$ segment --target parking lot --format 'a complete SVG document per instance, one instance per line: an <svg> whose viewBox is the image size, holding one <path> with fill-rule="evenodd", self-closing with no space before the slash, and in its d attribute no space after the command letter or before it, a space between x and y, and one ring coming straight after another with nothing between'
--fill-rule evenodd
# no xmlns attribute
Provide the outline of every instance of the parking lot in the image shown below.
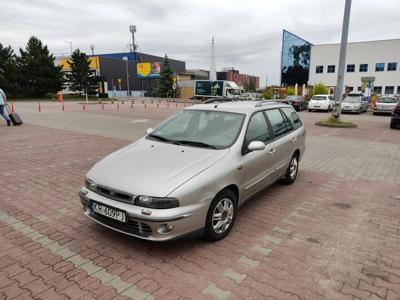
<svg viewBox="0 0 400 300"><path fill-rule="evenodd" d="M26 124L20 127L0 127L1 148L0 153L0 299L286 299L400 299L400 130L389 130L390 116L373 116L369 113L342 116L358 124L356 129L336 129L314 126L315 122L329 115L325 113L300 112L307 131L306 149L297 180L293 185L287 186L278 183L259 194L241 208L233 230L227 238L215 243L210 243L200 238L166 243L152 243L123 235L96 224L82 214L78 193L86 173L94 163L106 155L144 135L145 130L183 107L183 103L146 103L125 104L87 105L66 102L63 112L60 103L42 103L40 113L36 102L14 104Z"/></svg>

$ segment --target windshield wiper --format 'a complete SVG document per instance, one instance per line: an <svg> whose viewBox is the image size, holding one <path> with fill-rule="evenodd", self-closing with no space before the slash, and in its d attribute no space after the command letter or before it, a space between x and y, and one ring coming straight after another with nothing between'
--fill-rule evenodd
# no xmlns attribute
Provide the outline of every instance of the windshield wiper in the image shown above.
<svg viewBox="0 0 400 300"><path fill-rule="evenodd" d="M180 143L174 140L170 139L164 137L159 135L150 134L148 135L152 138L154 138L160 141L171 143L176 145L180 145Z"/></svg>
<svg viewBox="0 0 400 300"><path fill-rule="evenodd" d="M180 144L183 144L196 146L208 148L215 149L217 149L217 147L213 146L213 145L198 141L184 140L180 140L176 141Z"/></svg>

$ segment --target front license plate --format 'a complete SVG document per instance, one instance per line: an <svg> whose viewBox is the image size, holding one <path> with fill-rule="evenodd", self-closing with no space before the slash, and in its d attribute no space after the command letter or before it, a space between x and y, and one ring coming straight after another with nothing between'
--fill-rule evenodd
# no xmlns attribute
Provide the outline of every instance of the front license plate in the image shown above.
<svg viewBox="0 0 400 300"><path fill-rule="evenodd" d="M91 203L91 207L94 212L118 221L122 222L126 222L126 216L124 211L121 211L111 207L92 201Z"/></svg>
<svg viewBox="0 0 400 300"><path fill-rule="evenodd" d="M314 106L314 108L320 108L320 106Z"/></svg>

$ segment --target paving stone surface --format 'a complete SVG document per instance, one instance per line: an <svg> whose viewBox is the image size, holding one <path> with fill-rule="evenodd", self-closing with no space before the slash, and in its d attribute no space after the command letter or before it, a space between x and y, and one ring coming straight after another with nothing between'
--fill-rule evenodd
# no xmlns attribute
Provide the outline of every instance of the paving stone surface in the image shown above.
<svg viewBox="0 0 400 300"><path fill-rule="evenodd" d="M307 131L307 147L297 181L291 186L276 184L266 189L244 205L240 211L234 228L227 238L216 243L209 243L200 238L166 243L151 243L123 235L95 224L82 214L78 193L86 173L97 160L143 135L145 128L153 126L180 108L164 102L158 105L136 103L132 109L129 103L121 104L118 110L115 104L108 104L104 111L99 105L88 106L84 112L80 103L66 103L65 112L61 112L59 103L42 103L42 113L37 112L36 103L16 103L15 107L25 121L22 127L0 127L1 152L0 161L0 299L389 299L400 299L400 130L389 130L389 118L365 114L343 116L358 123L358 128L345 130L316 127L313 123L328 114L302 112L301 116Z"/></svg>

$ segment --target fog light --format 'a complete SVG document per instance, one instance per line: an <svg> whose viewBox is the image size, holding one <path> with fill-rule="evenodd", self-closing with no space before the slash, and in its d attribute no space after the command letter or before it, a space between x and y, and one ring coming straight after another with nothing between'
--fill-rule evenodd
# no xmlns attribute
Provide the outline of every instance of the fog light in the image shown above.
<svg viewBox="0 0 400 300"><path fill-rule="evenodd" d="M82 195L87 195L88 194L88 190L87 190L83 188L81 190Z"/></svg>
<svg viewBox="0 0 400 300"><path fill-rule="evenodd" d="M171 232L173 228L173 226L168 224L161 224L157 226L157 232L160 234L167 234Z"/></svg>

